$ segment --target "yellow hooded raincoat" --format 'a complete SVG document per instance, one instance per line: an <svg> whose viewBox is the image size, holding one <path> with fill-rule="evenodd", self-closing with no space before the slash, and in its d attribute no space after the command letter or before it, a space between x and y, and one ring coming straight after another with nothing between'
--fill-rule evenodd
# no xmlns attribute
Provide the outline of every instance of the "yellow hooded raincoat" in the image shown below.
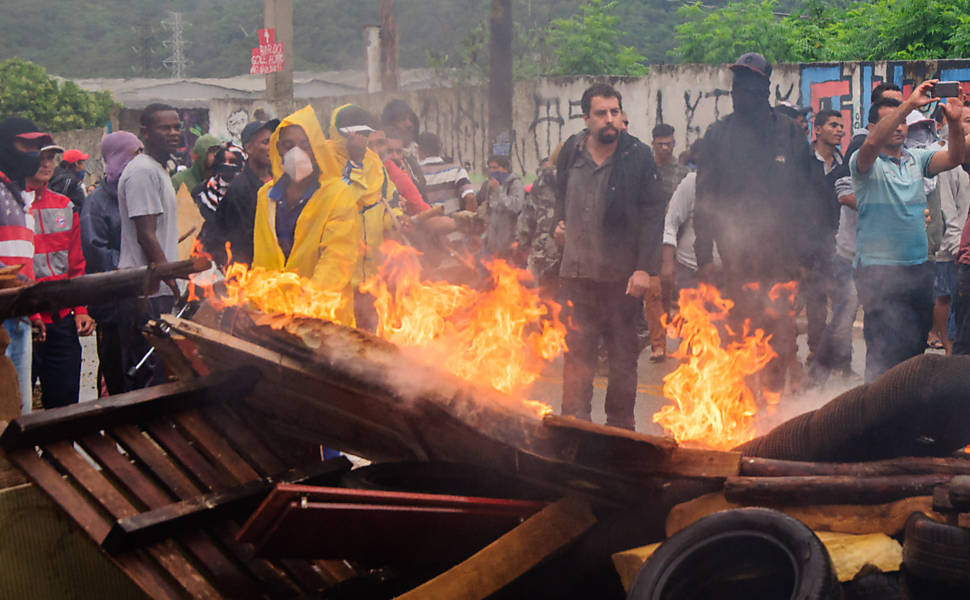
<svg viewBox="0 0 970 600"><path fill-rule="evenodd" d="M273 270L294 272L309 279L322 288L342 291L346 300L345 308L336 321L354 327L353 290L351 279L357 262L360 239L360 221L357 203L358 197L353 188L342 181L340 168L333 170L332 145L327 143L314 110L309 105L285 118L270 139L270 154L273 179L259 190L255 220L253 265ZM319 187L307 202L296 223L293 247L287 259L280 247L276 235L276 203L269 198L269 192L283 175L283 162L277 148L280 130L290 125L298 125L303 128L310 142L316 162L320 169Z"/></svg>
<svg viewBox="0 0 970 600"><path fill-rule="evenodd" d="M361 227L363 248L357 265L354 271L353 282L355 286L376 274L382 260L380 248L385 233L393 230L393 221L380 198L390 198L394 189L380 159L375 152L367 149L362 167L350 169L345 179L356 195ZM325 170L342 174L349 160L346 148L346 138L337 128L337 118L341 110L353 105L345 104L332 111L328 128L328 138L327 143L330 149L325 155L326 160L330 161Z"/></svg>

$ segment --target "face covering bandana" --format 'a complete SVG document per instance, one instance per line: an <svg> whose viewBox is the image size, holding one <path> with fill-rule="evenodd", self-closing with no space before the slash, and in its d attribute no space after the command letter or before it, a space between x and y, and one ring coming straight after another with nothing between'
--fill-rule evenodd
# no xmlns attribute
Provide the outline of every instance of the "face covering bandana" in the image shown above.
<svg viewBox="0 0 970 600"><path fill-rule="evenodd" d="M509 172L499 171L490 171L489 173L490 177L496 179L500 184L504 184L508 178L510 174Z"/></svg>
<svg viewBox="0 0 970 600"><path fill-rule="evenodd" d="M302 181L312 174L313 170L312 160L308 154L297 146L289 150L283 157L283 171L294 181Z"/></svg>
<svg viewBox="0 0 970 600"><path fill-rule="evenodd" d="M8 146L0 149L0 165L2 165L2 169L11 181L23 186L26 178L35 174L40 166L40 152L21 152L13 148L12 144Z"/></svg>

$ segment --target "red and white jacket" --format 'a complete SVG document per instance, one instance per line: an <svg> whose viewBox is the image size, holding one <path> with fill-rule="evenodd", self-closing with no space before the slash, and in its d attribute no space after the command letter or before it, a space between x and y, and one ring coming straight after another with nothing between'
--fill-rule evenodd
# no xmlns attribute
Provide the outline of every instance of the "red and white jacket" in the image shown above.
<svg viewBox="0 0 970 600"><path fill-rule="evenodd" d="M85 261L82 251L79 218L70 199L45 187L35 190L35 197L29 211L33 217L34 237L33 274L37 281L65 279L79 276L85 274ZM83 306L73 307L74 314L87 314L87 309ZM44 313L40 316L46 324L51 322L51 314ZM67 308L59 310L61 319L69 314L72 309Z"/></svg>

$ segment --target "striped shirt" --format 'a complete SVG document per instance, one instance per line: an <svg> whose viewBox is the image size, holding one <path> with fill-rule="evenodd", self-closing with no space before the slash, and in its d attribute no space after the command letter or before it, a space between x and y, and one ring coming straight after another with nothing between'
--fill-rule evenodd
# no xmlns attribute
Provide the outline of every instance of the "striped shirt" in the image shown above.
<svg viewBox="0 0 970 600"><path fill-rule="evenodd" d="M432 208L439 205L443 206L444 214L449 215L460 210L464 209L463 199L470 194L474 195L474 190L466 170L458 164L453 162L446 162L440 157L428 157L420 162L425 180L426 201Z"/></svg>

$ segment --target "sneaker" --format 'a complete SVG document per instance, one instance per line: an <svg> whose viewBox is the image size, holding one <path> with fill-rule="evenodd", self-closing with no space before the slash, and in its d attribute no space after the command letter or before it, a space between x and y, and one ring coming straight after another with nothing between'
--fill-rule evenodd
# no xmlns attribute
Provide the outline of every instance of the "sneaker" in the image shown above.
<svg viewBox="0 0 970 600"><path fill-rule="evenodd" d="M665 349L660 348L656 348L651 351L650 361L655 363L659 363L665 361L666 357Z"/></svg>

